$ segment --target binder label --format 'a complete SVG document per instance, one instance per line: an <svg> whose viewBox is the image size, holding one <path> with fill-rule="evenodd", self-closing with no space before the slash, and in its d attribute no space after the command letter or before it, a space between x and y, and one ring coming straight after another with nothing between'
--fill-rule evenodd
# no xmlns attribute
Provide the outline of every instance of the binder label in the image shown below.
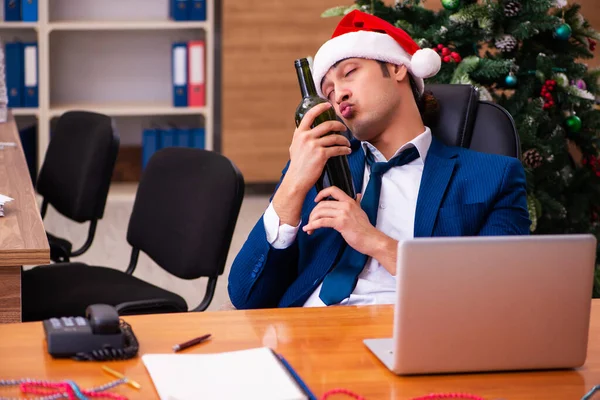
<svg viewBox="0 0 600 400"><path fill-rule="evenodd" d="M37 63L36 46L26 46L24 50L25 68L25 86L30 87L37 86Z"/></svg>
<svg viewBox="0 0 600 400"><path fill-rule="evenodd" d="M190 47L190 64L192 67L190 73L190 84L204 84L204 70L203 53L204 47L202 46L196 45Z"/></svg>
<svg viewBox="0 0 600 400"><path fill-rule="evenodd" d="M186 60L187 48L179 46L174 48L173 52L174 54L174 82L173 82L175 86L182 86L186 85Z"/></svg>

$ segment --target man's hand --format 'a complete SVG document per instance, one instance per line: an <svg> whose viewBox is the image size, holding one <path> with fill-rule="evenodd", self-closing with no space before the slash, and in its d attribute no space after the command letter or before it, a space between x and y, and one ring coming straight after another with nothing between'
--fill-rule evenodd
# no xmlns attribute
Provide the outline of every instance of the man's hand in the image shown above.
<svg viewBox="0 0 600 400"><path fill-rule="evenodd" d="M302 229L310 235L318 228L333 228L341 234L348 245L357 251L377 259L391 274L395 274L396 266L397 241L389 237L371 225L367 215L360 206L361 194L356 195L358 199L354 200L337 187L331 186L321 191L314 200L319 203L310 214L309 221ZM325 200L329 196L338 201Z"/></svg>
<svg viewBox="0 0 600 400"><path fill-rule="evenodd" d="M351 154L350 143L347 138L339 134L326 135L330 132L337 131L343 132L347 129L340 121L327 121L311 129L316 117L332 106L330 103L322 103L310 109L305 115L294 133L292 142L289 150L290 154L290 163L284 178L273 199L273 206L280 219L280 224L286 224L296 226L300 220L301 208L307 193L315 184L319 178L328 159L335 156Z"/></svg>
<svg viewBox="0 0 600 400"><path fill-rule="evenodd" d="M331 107L331 103L323 103L315 106L308 111L295 131L289 150L290 156L290 165L286 174L306 193L313 187L319 178L328 159L335 156L347 155L351 153L349 140L341 134L326 135L331 132L343 132L347 129L344 124L338 121L326 121L311 129L315 118Z"/></svg>

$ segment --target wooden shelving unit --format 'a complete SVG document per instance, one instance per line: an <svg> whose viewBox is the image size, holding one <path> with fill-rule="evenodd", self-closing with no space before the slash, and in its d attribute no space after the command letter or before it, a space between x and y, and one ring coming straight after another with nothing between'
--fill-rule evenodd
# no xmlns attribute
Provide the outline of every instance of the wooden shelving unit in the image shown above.
<svg viewBox="0 0 600 400"><path fill-rule="evenodd" d="M66 31L80 31L85 30L90 31L113 30L170 30L193 29L210 29L210 23L201 21L188 21L186 22L180 21L151 20L149 21L71 21L48 23L48 31L55 31L59 30Z"/></svg>
<svg viewBox="0 0 600 400"><path fill-rule="evenodd" d="M218 44L220 25L220 0L207 2L207 21L172 21L168 15L168 0L102 0L38 0L38 22L0 22L0 38L5 42L17 40L38 42L38 74L39 108L10 108L17 118L38 118L38 169L42 163L49 140L52 121L68 110L85 110L99 112L113 117L123 146L142 146L142 129L158 123L169 123L204 127L206 134L205 148L218 151L220 132L220 95L216 86L220 80L220 48ZM203 39L206 47L205 64L206 107L173 107L172 102L171 43Z"/></svg>
<svg viewBox="0 0 600 400"><path fill-rule="evenodd" d="M83 109L100 113L115 117L122 116L158 116L196 115L198 114L205 115L210 112L208 107L174 107L168 104L156 104L150 103L146 104L124 103L72 103L68 104L55 104L49 111L50 117L55 117L59 116L68 110L77 109Z"/></svg>
<svg viewBox="0 0 600 400"><path fill-rule="evenodd" d="M38 25L38 22L34 22L4 21L0 21L0 29L6 30L13 29L37 29Z"/></svg>
<svg viewBox="0 0 600 400"><path fill-rule="evenodd" d="M12 115L16 117L25 116L38 116L39 110L38 108L11 108Z"/></svg>

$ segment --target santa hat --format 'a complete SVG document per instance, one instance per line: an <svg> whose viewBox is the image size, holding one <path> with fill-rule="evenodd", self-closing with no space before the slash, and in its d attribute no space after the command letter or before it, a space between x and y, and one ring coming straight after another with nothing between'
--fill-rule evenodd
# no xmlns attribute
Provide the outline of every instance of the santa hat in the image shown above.
<svg viewBox="0 0 600 400"><path fill-rule="evenodd" d="M347 58L366 58L406 66L409 72L413 77L420 93L423 93L424 85L423 78L433 77L439 71L441 64L440 56L433 50L428 48L421 49L413 39L403 30L375 16L356 10L346 15L339 23L330 39L320 47L313 60L313 78L319 95L323 96L321 89L322 80L332 66L336 63Z"/></svg>

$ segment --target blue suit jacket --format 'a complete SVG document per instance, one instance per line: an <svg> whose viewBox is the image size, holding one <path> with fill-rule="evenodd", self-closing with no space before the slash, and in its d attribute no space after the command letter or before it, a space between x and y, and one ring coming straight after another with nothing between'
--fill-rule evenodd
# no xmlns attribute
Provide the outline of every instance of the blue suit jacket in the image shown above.
<svg viewBox="0 0 600 400"><path fill-rule="evenodd" d="M503 235L528 234L530 223L526 200L526 183L523 167L516 158L481 153L457 147L447 147L434 137L425 161L417 202L414 229L414 237L449 236ZM344 243L342 236L336 231L330 228L319 229L309 236L300 229L294 244L283 250L274 249L267 241L262 216L251 232L246 242L233 263L229 277L229 295L234 306L239 309L256 308L301 306L317 287L333 265L338 254ZM359 142L355 140L351 142L353 151L348 158L355 186L358 190L362 188L365 158ZM312 188L302 206L302 224L306 223L315 203L316 190Z"/></svg>

